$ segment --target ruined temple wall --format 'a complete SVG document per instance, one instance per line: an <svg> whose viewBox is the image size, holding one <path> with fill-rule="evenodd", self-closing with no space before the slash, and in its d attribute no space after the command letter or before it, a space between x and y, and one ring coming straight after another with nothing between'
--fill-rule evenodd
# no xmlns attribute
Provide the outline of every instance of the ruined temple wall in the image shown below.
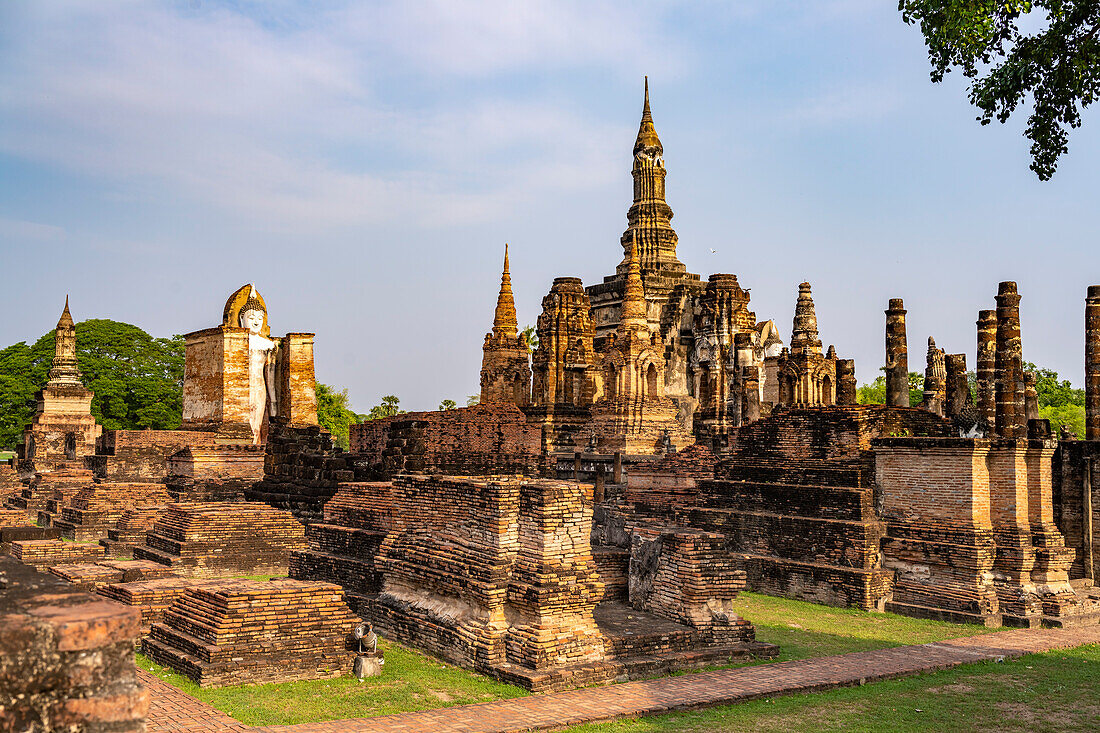
<svg viewBox="0 0 1100 733"><path fill-rule="evenodd" d="M350 427L351 450L364 464L374 466L380 476L392 476L402 472L433 470L440 472L467 475L489 475L503 473L538 474L542 465L542 430L538 424L530 424L521 410L514 405L497 403L445 411L407 413Z"/></svg>
<svg viewBox="0 0 1100 733"><path fill-rule="evenodd" d="M1061 441L1054 457L1053 515L1055 523L1063 535L1067 546L1076 549L1076 556L1069 570L1070 579L1096 578L1100 572L1100 440L1083 441ZM1091 472L1086 483L1085 473L1087 464L1091 465ZM1092 538L1091 549L1085 538L1091 529ZM1086 498L1086 485L1090 490Z"/></svg>
<svg viewBox="0 0 1100 733"><path fill-rule="evenodd" d="M117 482L159 482L169 474L168 461L171 456L189 447L209 447L214 445L216 436L211 432L186 430L107 430L100 439L97 454L86 458L86 462L97 478Z"/></svg>

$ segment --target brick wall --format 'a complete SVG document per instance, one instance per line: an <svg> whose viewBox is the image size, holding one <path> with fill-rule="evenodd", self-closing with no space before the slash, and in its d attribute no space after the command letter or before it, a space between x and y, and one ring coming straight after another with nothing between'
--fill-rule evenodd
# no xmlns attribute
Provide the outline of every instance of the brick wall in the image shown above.
<svg viewBox="0 0 1100 733"><path fill-rule="evenodd" d="M537 475L541 465L541 427L528 423L524 413L513 405L496 403L445 411L407 413L350 427L351 450L367 464L372 465L380 476L389 477L399 473L432 470L443 473L470 475L488 475L506 473Z"/></svg>
<svg viewBox="0 0 1100 733"><path fill-rule="evenodd" d="M205 447L214 445L216 436L209 432L184 430L107 430L100 439L97 455L85 459L97 478L114 481L143 482L159 482L168 475L168 460L171 456L188 447Z"/></svg>
<svg viewBox="0 0 1100 733"><path fill-rule="evenodd" d="M1076 557L1070 568L1070 578L1096 577L1100 572L1100 440L1086 441L1061 441L1054 458L1053 514L1055 522L1065 538L1067 546L1077 549ZM1093 569L1091 574L1086 573L1085 560L1087 556L1085 536L1085 521L1084 470L1086 460L1091 461L1092 471L1090 479L1093 535L1092 540Z"/></svg>

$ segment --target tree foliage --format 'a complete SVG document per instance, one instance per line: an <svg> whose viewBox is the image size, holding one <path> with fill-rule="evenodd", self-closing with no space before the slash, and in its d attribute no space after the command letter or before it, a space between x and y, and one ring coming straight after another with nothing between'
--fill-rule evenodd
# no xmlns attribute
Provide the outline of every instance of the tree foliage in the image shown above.
<svg viewBox="0 0 1100 733"><path fill-rule="evenodd" d="M1067 151L1069 130L1081 126L1081 111L1095 100L1100 92L1100 0L900 0L899 9L906 24L919 24L928 49L934 83L956 67L970 80L969 99L981 112L977 119L985 126L995 118L1004 124L1019 107L1031 102L1032 108L1025 134L1031 142L1032 168L1041 180L1048 180L1055 172L1059 157Z"/></svg>
<svg viewBox="0 0 1100 733"><path fill-rule="evenodd" d="M90 411L104 429L177 429L181 422L181 406L184 365L184 339L180 335L170 339L154 338L136 326L104 319L93 319L76 324L77 359L84 385L95 393ZM24 426L30 422L35 409L34 394L45 386L54 354L55 332L51 331L30 346L21 341L0 351L0 446L12 447L18 443Z"/></svg>
<svg viewBox="0 0 1100 733"><path fill-rule="evenodd" d="M1068 380L1061 380L1056 371L1037 366L1029 362L1024 362L1024 370L1035 374L1037 398L1040 418L1050 420L1052 428L1056 433L1063 424L1080 437L1084 435L1085 423L1085 394L1083 389L1074 388Z"/></svg>
<svg viewBox="0 0 1100 733"><path fill-rule="evenodd" d="M453 410L457 408L457 404L454 400L446 399L441 401L438 409L441 411Z"/></svg>
<svg viewBox="0 0 1100 733"><path fill-rule="evenodd" d="M320 426L331 434L336 445L345 450L349 450L349 426L358 422L358 415L350 409L348 392L346 388L338 391L321 383L316 383L315 388L317 399L317 415Z"/></svg>
<svg viewBox="0 0 1100 733"><path fill-rule="evenodd" d="M399 397L392 395L387 395L382 397L381 403L371 408L368 414L360 416L363 420L371 420L389 417L405 412L399 408Z"/></svg>
<svg viewBox="0 0 1100 733"><path fill-rule="evenodd" d="M873 382L862 385L857 389L857 404L886 404L886 381L884 375L879 375ZM923 386L924 376L917 372L909 372L909 406L920 406L923 401Z"/></svg>
<svg viewBox="0 0 1100 733"><path fill-rule="evenodd" d="M521 333L525 340L529 353L533 353L539 346L539 341L536 329L534 326L528 325L523 329Z"/></svg>

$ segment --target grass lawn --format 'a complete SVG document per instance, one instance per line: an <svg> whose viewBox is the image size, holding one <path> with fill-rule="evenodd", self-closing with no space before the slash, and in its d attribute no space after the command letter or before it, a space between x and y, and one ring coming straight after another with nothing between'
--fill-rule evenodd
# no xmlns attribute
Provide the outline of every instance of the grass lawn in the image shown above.
<svg viewBox="0 0 1100 733"><path fill-rule="evenodd" d="M381 715L523 696L526 691L453 666L401 645L383 640L386 662L382 676L359 683L350 675L331 680L201 689L187 679L138 656L139 665L242 722L253 725L289 724ZM828 607L745 592L736 601L737 612L756 623L757 639L781 645L780 661L926 642L986 632L987 628L911 619L894 615ZM270 576L252 576L262 580Z"/></svg>
<svg viewBox="0 0 1100 733"><path fill-rule="evenodd" d="M983 662L945 671L818 693L784 696L716 707L703 710L569 728L572 733L648 733L669 732L702 733L739 730L784 733L821 730L883 733L920 732L925 731L971 733L1091 731L1100 730L1100 644L1069 650L1030 655L1001 663Z"/></svg>
<svg viewBox="0 0 1100 733"><path fill-rule="evenodd" d="M526 695L526 691L447 664L414 650L383 640L378 643L386 655L383 675L360 682L348 674L336 679L202 689L189 680L138 654L137 665L163 679L174 686L249 725L276 725L374 716L510 698Z"/></svg>

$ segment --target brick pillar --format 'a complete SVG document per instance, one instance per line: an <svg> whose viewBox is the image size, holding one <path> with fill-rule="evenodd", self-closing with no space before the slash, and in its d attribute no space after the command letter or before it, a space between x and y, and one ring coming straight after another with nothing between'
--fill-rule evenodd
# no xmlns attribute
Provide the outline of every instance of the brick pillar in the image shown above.
<svg viewBox="0 0 1100 733"><path fill-rule="evenodd" d="M966 354L948 354L945 358L947 399L945 407L947 417L953 417L961 413L964 407L970 403L971 398L966 369Z"/></svg>
<svg viewBox="0 0 1100 733"><path fill-rule="evenodd" d="M889 307L886 311L886 405L909 407L909 387L907 349L905 319L906 311L903 304L903 299L898 298L889 300Z"/></svg>
<svg viewBox="0 0 1100 733"><path fill-rule="evenodd" d="M1003 614L1021 619L1041 615L1042 607L1031 578L1035 563L1035 554L1030 531L1027 441L994 441L988 457L990 514L997 548L993 571L995 588Z"/></svg>
<svg viewBox="0 0 1100 733"><path fill-rule="evenodd" d="M1085 440L1100 440L1100 285L1088 286L1085 304L1085 381L1086 403L1086 427Z"/></svg>
<svg viewBox="0 0 1100 733"><path fill-rule="evenodd" d="M760 419L759 370L758 366L747 365L742 368L742 408L741 412L742 424L746 424Z"/></svg>
<svg viewBox="0 0 1100 733"><path fill-rule="evenodd" d="M995 392L996 406L996 431L998 435L1008 438L1026 437L1026 426L1022 361L1022 347L1019 314L1020 297L1015 281L1000 282L997 296L996 367Z"/></svg>
<svg viewBox="0 0 1100 733"><path fill-rule="evenodd" d="M836 364L836 405L853 405L857 403L857 391L854 359L839 359Z"/></svg>
<svg viewBox="0 0 1100 733"><path fill-rule="evenodd" d="M976 397L976 405L980 416L987 424L990 429L994 428L996 417L995 381L995 371L997 320L995 310L981 310L977 322Z"/></svg>

